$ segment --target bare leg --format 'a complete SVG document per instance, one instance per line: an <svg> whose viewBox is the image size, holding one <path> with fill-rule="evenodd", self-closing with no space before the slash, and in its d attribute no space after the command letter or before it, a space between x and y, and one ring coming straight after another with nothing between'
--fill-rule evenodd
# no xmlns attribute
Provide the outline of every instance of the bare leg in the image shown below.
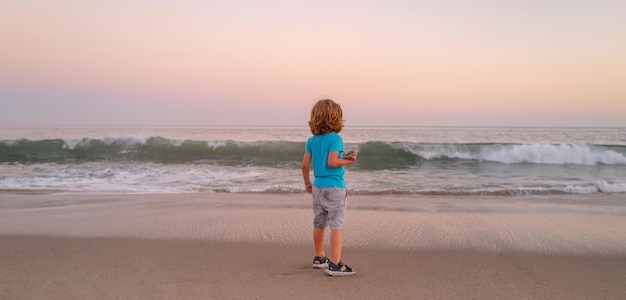
<svg viewBox="0 0 626 300"><path fill-rule="evenodd" d="M314 228L313 236L315 248L316 256L325 257L324 241L324 237L326 228Z"/></svg>
<svg viewBox="0 0 626 300"><path fill-rule="evenodd" d="M340 262L341 261L342 247L342 230L340 229L334 229L336 230L331 230L330 244L331 250L331 261L336 264Z"/></svg>

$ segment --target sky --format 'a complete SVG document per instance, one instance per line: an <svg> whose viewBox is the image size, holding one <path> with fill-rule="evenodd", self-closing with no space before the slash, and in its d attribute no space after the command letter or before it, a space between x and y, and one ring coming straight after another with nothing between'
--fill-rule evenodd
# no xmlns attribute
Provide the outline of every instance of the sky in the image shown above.
<svg viewBox="0 0 626 300"><path fill-rule="evenodd" d="M342 105L347 126L626 126L626 0L552 0L522 1L494 0L276 1L109 0L105 1L61 0L3 0L0 4L0 126L43 125L306 125L314 101L329 97Z"/></svg>

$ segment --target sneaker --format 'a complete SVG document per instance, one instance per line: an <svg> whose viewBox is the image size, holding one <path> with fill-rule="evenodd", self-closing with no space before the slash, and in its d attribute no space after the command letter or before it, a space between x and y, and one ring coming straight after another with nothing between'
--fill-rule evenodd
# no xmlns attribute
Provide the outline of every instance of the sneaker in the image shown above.
<svg viewBox="0 0 626 300"><path fill-rule="evenodd" d="M332 276L346 276L353 275L356 273L355 272L352 268L340 261L338 264L334 264L334 263L329 261L328 268L328 269L324 271L329 275Z"/></svg>
<svg viewBox="0 0 626 300"><path fill-rule="evenodd" d="M330 262L329 258L325 257L315 256L312 266L313 268L322 269L327 268L328 266L329 260Z"/></svg>

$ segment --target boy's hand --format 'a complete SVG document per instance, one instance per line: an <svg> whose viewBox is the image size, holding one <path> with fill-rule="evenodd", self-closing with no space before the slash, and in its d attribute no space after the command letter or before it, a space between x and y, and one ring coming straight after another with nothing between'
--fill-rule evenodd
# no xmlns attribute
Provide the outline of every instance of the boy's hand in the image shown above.
<svg viewBox="0 0 626 300"><path fill-rule="evenodd" d="M356 158L356 149L352 149L348 151L346 151L342 154L341 155L339 151L334 151L329 153L328 160L328 166L332 168L334 168L349 165L355 162Z"/></svg>
<svg viewBox="0 0 626 300"><path fill-rule="evenodd" d="M305 187L306 191L308 194L312 194L312 185L310 184L306 184Z"/></svg>
<svg viewBox="0 0 626 300"><path fill-rule="evenodd" d="M357 156L357 152L358 152L356 148L353 148L345 152L343 157L344 159L349 160L353 162L355 161Z"/></svg>

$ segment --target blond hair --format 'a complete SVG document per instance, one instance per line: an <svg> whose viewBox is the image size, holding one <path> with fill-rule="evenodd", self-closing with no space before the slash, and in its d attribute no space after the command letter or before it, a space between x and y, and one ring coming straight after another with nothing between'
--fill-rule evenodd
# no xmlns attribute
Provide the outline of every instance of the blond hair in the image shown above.
<svg viewBox="0 0 626 300"><path fill-rule="evenodd" d="M324 99L316 102L312 109L309 124L310 129L313 135L327 134L332 132L339 133L343 128L343 116L341 106L330 99Z"/></svg>

